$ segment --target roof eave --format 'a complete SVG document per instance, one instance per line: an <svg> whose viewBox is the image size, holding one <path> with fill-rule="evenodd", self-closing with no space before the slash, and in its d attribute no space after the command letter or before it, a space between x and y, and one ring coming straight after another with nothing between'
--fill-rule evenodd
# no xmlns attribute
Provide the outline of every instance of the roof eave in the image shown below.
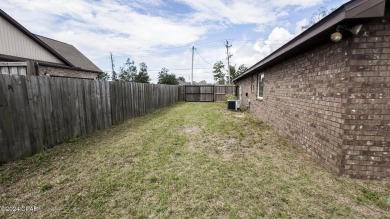
<svg viewBox="0 0 390 219"><path fill-rule="evenodd" d="M385 6L386 0L356 0L347 3L343 5L336 10L308 29L260 61L251 67L245 72L234 79L233 78L233 82L238 80L259 70L260 70L273 60L288 52L298 49L300 45L301 45L308 40L324 32L330 28L345 20L353 19L370 18L383 17L385 12Z"/></svg>
<svg viewBox="0 0 390 219"><path fill-rule="evenodd" d="M21 61L31 61L36 62L40 65L43 66L60 68L73 70L80 71L90 72L95 73L100 73L98 74L105 73L100 69L99 69L100 71L91 70L87 69L69 66L66 65L49 62L44 61L40 60L31 59L20 57L5 55L0 54L0 59L2 59L6 61L16 62Z"/></svg>

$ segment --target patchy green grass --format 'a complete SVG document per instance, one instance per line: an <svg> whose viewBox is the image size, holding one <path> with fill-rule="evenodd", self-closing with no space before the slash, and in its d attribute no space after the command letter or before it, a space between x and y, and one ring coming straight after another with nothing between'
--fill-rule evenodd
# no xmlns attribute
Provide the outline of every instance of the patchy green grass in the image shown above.
<svg viewBox="0 0 390 219"><path fill-rule="evenodd" d="M87 136L69 139L66 143L27 158L0 166L0 206L21 206L35 206L39 208L34 212L10 212L0 211L0 217L13 218L35 217L52 218L262 218L389 218L390 203L386 200L390 193L390 182L357 180L337 177L326 171L296 146L275 134L271 128L247 114L227 111L224 104L206 103L181 103Z"/></svg>

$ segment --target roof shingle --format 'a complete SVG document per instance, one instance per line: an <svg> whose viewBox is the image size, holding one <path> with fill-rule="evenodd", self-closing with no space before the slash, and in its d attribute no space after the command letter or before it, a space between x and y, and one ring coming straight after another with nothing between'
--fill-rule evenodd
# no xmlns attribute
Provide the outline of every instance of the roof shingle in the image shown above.
<svg viewBox="0 0 390 219"><path fill-rule="evenodd" d="M72 45L55 40L45 37L37 35L34 35L37 37L47 45L63 57L73 65L78 68L85 70L98 72L102 72L102 70L100 69L85 56L78 50Z"/></svg>

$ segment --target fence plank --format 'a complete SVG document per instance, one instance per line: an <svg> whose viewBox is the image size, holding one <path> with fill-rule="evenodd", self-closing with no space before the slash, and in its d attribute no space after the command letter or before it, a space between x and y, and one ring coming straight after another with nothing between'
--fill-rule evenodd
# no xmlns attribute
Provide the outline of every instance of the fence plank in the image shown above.
<svg viewBox="0 0 390 219"><path fill-rule="evenodd" d="M114 82L109 82L110 98L111 114L111 124L116 124L116 116L117 116L115 104L116 104L116 87L115 88L116 83Z"/></svg>
<svg viewBox="0 0 390 219"><path fill-rule="evenodd" d="M69 107L70 103L69 90L68 79L62 79L60 85L61 83L61 87L57 90L60 92L61 98L61 104L63 115L63 137L66 138L71 136L70 129L70 122L71 118Z"/></svg>
<svg viewBox="0 0 390 219"><path fill-rule="evenodd" d="M9 77L4 76L0 75L0 127L1 131L0 148L0 162L5 162L7 159L12 158L11 152L10 152L9 148L14 144L13 139L13 130L14 130L13 126L14 124L12 120L10 107L8 97L7 99L8 93L9 92L10 92L8 85L10 84Z"/></svg>
<svg viewBox="0 0 390 219"><path fill-rule="evenodd" d="M129 84L131 88L130 91L131 104L130 108L131 116L132 118L136 117L136 98L135 93L136 95L135 89L136 91L135 84L136 83L131 83Z"/></svg>
<svg viewBox="0 0 390 219"><path fill-rule="evenodd" d="M92 121L92 114L91 110L92 104L92 99L90 91L91 91L90 84L94 81L84 80L83 83L83 92L85 99L84 107L85 115L86 132L90 134L93 130L94 132Z"/></svg>
<svg viewBox="0 0 390 219"><path fill-rule="evenodd" d="M15 91L17 91L17 89L14 77L10 77L8 83L8 102L10 107L10 111L9 115L12 119L13 123L12 128L13 137L12 135L12 142L14 143L15 147L13 147L9 148L12 155L13 156L21 156L22 154L22 148L23 146L21 137L20 120L17 113L17 103L21 97L16 95L15 96Z"/></svg>
<svg viewBox="0 0 390 219"><path fill-rule="evenodd" d="M78 112L80 117L80 134L83 135L87 133L86 123L85 112L85 99L83 85L83 81L81 80L76 80L77 93L79 106Z"/></svg>
<svg viewBox="0 0 390 219"><path fill-rule="evenodd" d="M52 113L52 105L48 77L39 77L38 79L39 83L41 100L42 108L43 130L43 139L44 145L48 146L53 146L54 144L53 128L51 115Z"/></svg>
<svg viewBox="0 0 390 219"><path fill-rule="evenodd" d="M19 82L18 86L20 94L15 93L16 95L20 95L21 98L19 98L18 105L19 120L20 120L22 134L21 138L23 139L22 145L23 143L23 155L29 155L32 153L31 150L30 130L33 122L31 118L29 106L28 92L27 87L26 77L21 76L23 77L17 76L16 75L13 77L18 78Z"/></svg>
<svg viewBox="0 0 390 219"><path fill-rule="evenodd" d="M124 106L123 110L124 114L124 119L126 119L130 118L130 111L129 113L130 105L130 88L129 83L124 83Z"/></svg>
<svg viewBox="0 0 390 219"><path fill-rule="evenodd" d="M104 111L103 115L104 127L105 128L109 127L108 119L107 115L110 113L110 109L108 109L108 105L107 103L109 100L107 95L109 87L108 86L106 81L102 81L102 96L103 100L102 103L102 107L104 107Z"/></svg>
<svg viewBox="0 0 390 219"><path fill-rule="evenodd" d="M145 113L145 97L144 84L141 83L140 86L140 93L141 99L140 97L141 107L141 115L144 115Z"/></svg>
<svg viewBox="0 0 390 219"><path fill-rule="evenodd" d="M81 129L80 111L80 97L78 94L77 79L71 79L72 91L72 99L73 103L72 116L74 119L73 123L72 121L73 131L73 136L80 136L81 134Z"/></svg>
<svg viewBox="0 0 390 219"><path fill-rule="evenodd" d="M55 143L57 144L62 142L64 137L63 132L62 134L63 126L63 120L62 122L63 117L60 115L63 111L62 112L61 92L61 86L57 87L58 85L56 82L56 78L49 78L49 82L50 92L52 103L53 113L54 135Z"/></svg>
<svg viewBox="0 0 390 219"><path fill-rule="evenodd" d="M43 130L44 126L43 118L42 99L41 94L38 77L36 77L30 76L30 91L31 93L30 108L32 112L34 118L34 122L33 126L35 139L36 149L36 151L41 151L44 147L44 134ZM31 151L34 152L34 150Z"/></svg>
<svg viewBox="0 0 390 219"><path fill-rule="evenodd" d="M118 121L119 123L123 121L123 101L124 95L123 95L124 93L123 88L124 90L124 85L122 81L119 81L118 84L118 88L117 92L118 96L117 100L118 116Z"/></svg>
<svg viewBox="0 0 390 219"><path fill-rule="evenodd" d="M28 103L28 99L26 90L26 86L25 77L20 77L17 75L13 75L11 78L11 82L13 89L13 97L15 101L15 105L14 117L14 121L17 125L17 130L15 130L17 134L18 140L22 146L17 152L22 155L26 155L31 153L31 148L29 136L28 123L29 118L26 118L26 110L25 108ZM27 101L27 104L24 103Z"/></svg>
<svg viewBox="0 0 390 219"><path fill-rule="evenodd" d="M107 127L112 125L111 116L111 103L110 98L111 100L110 82L105 82L106 90L106 96L107 112L106 116L107 122Z"/></svg>

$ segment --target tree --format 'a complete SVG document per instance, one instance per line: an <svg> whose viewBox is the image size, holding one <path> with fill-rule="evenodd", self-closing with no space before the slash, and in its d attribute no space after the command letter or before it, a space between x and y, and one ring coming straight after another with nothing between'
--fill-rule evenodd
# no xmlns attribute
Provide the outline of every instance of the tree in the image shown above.
<svg viewBox="0 0 390 219"><path fill-rule="evenodd" d="M232 65L229 66L230 74L231 79L230 77L229 79L229 75L226 75L223 70L224 70L225 66L222 61L219 61L215 63L213 67L214 79L218 84L225 84L226 81L230 81L246 71L248 68L243 64L238 67L238 69L236 69L236 65L232 66Z"/></svg>
<svg viewBox="0 0 390 219"><path fill-rule="evenodd" d="M232 66L231 64L229 67L230 73L230 79L228 74L227 76L227 81L230 82L237 76L236 65Z"/></svg>
<svg viewBox="0 0 390 219"><path fill-rule="evenodd" d="M186 82L184 77L182 76L181 76L176 79L183 82Z"/></svg>
<svg viewBox="0 0 390 219"><path fill-rule="evenodd" d="M112 73L111 79L113 80L111 81L118 81L117 71L116 73L115 69Z"/></svg>
<svg viewBox="0 0 390 219"><path fill-rule="evenodd" d="M225 66L222 61L219 61L215 63L213 67L214 79L218 84L225 84L225 77L226 73L223 72L223 70Z"/></svg>
<svg viewBox="0 0 390 219"><path fill-rule="evenodd" d="M314 12L309 20L307 25L301 26L301 29L304 30L308 29L309 28L322 19L328 15L335 10L335 8L331 8L329 9L325 7L321 7L315 12Z"/></svg>
<svg viewBox="0 0 390 219"><path fill-rule="evenodd" d="M170 74L169 75L169 70L164 67L163 67L159 73L158 74L158 84L163 84L178 85L179 83L174 73Z"/></svg>
<svg viewBox="0 0 390 219"><path fill-rule="evenodd" d="M237 70L236 67L236 65L232 66L230 66L230 73L231 77L230 79L232 80L229 80L229 78L226 79L229 81L231 81L235 78L239 76L241 74L245 72L248 68L249 67L247 67L243 64L239 66Z"/></svg>
<svg viewBox="0 0 390 219"><path fill-rule="evenodd" d="M107 73L109 72L104 72L100 74L99 73L98 80L108 81L110 78L109 74Z"/></svg>
<svg viewBox="0 0 390 219"><path fill-rule="evenodd" d="M120 68L119 79L123 81L132 82L136 81L135 80L135 77L137 73L137 69L135 65L134 66L134 61L131 61L129 57L123 67Z"/></svg>
<svg viewBox="0 0 390 219"><path fill-rule="evenodd" d="M143 83L149 83L150 79L147 71L147 67L146 63L143 62L138 65L140 65L140 69L138 73L138 74L135 75L135 79L134 82Z"/></svg>
<svg viewBox="0 0 390 219"><path fill-rule="evenodd" d="M236 77L242 74L248 70L248 67L243 64L242 65L241 64L237 70L236 75Z"/></svg>

